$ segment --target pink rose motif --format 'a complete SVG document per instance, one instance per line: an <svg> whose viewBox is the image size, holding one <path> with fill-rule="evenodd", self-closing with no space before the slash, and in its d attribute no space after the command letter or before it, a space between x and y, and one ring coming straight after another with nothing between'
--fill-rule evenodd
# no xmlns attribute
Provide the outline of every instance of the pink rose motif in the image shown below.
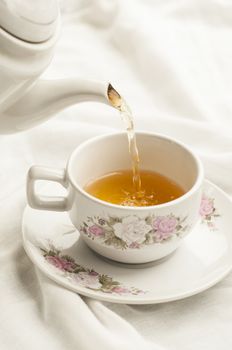
<svg viewBox="0 0 232 350"><path fill-rule="evenodd" d="M213 202L212 200L206 197L203 197L201 201L200 210L200 214L202 218L204 218L209 215L213 213L214 209Z"/></svg>
<svg viewBox="0 0 232 350"><path fill-rule="evenodd" d="M178 223L176 218L174 217L161 217L161 216L154 219L152 224L157 241L161 241L170 237L174 232Z"/></svg>
<svg viewBox="0 0 232 350"><path fill-rule="evenodd" d="M117 286L113 288L112 287L111 291L118 294L125 294L130 293L130 290L126 288L118 286Z"/></svg>
<svg viewBox="0 0 232 350"><path fill-rule="evenodd" d="M129 246L129 248L134 249L139 249L140 247L140 245L136 242L132 242Z"/></svg>
<svg viewBox="0 0 232 350"><path fill-rule="evenodd" d="M50 264L63 271L71 271L75 268L75 264L72 262L62 258L58 256L46 256L46 259Z"/></svg>
<svg viewBox="0 0 232 350"><path fill-rule="evenodd" d="M95 236L100 236L104 234L104 232L102 228L96 225L93 225L89 227L88 230L89 232Z"/></svg>
<svg viewBox="0 0 232 350"><path fill-rule="evenodd" d="M99 274L91 272L81 272L77 274L76 274L74 278L77 283L82 286L85 287L92 289L96 289L97 290L101 289L102 285L99 281Z"/></svg>
<svg viewBox="0 0 232 350"><path fill-rule="evenodd" d="M94 271L90 271L89 274L91 276L99 276L99 273L98 273Z"/></svg>

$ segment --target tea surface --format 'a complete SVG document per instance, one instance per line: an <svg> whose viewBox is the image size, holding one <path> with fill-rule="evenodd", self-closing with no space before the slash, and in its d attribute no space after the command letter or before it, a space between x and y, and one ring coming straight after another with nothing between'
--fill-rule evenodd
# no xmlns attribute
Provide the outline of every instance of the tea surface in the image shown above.
<svg viewBox="0 0 232 350"><path fill-rule="evenodd" d="M141 186L139 193L135 190L133 182L133 175L131 170L120 170L114 172L108 173L86 184L84 188L86 192L87 192L93 196L107 202L124 206L148 206L155 205L171 201L183 195L184 191L179 185L170 179L158 173L144 170L140 170Z"/></svg>

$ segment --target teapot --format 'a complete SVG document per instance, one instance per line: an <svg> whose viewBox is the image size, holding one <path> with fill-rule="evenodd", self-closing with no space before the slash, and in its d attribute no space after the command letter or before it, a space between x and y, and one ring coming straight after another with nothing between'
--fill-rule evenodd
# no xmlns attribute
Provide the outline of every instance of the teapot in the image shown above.
<svg viewBox="0 0 232 350"><path fill-rule="evenodd" d="M72 79L46 80L38 79L39 77L49 64L53 56L55 45L59 36L60 18L59 8L57 0L0 0L0 133L12 133L30 128L46 120L51 116L68 106L85 101L92 101L101 102L112 105L110 98L110 92L115 91L110 83L80 79L76 78Z"/></svg>

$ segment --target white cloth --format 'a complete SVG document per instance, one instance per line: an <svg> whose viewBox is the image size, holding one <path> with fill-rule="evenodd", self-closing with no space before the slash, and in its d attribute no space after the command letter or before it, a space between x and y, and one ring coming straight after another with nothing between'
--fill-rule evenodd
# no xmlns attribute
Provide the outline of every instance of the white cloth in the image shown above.
<svg viewBox="0 0 232 350"><path fill-rule="evenodd" d="M61 1L64 16L62 34L52 63L44 75L47 79L79 75L88 78L110 80L126 99L134 112L136 128L164 133L185 142L197 152L203 161L207 177L232 195L232 140L231 136L232 92L232 3L228 1L210 0L169 0L163 1L139 0L128 1L106 0ZM76 106L60 113L57 117L34 129L17 135L0 136L1 175L0 204L0 346L0 350L63 349L74 350L102 349L158 349L159 345L166 349L191 350L230 350L232 346L231 330L232 310L232 278L231 274L216 286L201 294L181 301L166 304L149 306L133 306L106 304L83 298L56 285L37 271L24 253L21 240L21 216L26 203L25 190L26 173L31 164L39 164L62 167L71 151L84 140L95 135L123 128L118 114L107 106L88 103Z"/></svg>

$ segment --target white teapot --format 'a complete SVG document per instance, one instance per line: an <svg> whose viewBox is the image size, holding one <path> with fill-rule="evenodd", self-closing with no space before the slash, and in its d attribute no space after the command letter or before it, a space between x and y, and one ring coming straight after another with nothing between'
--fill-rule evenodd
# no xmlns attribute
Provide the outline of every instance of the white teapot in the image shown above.
<svg viewBox="0 0 232 350"><path fill-rule="evenodd" d="M52 115L66 107L84 101L97 101L105 103L109 103L109 92L112 87L109 83L105 83L80 79L43 80L37 79L49 64L52 58L55 45L58 37L60 21L59 10L58 4L56 0L0 0L0 133L11 133L24 130L34 126L46 120Z"/></svg>

